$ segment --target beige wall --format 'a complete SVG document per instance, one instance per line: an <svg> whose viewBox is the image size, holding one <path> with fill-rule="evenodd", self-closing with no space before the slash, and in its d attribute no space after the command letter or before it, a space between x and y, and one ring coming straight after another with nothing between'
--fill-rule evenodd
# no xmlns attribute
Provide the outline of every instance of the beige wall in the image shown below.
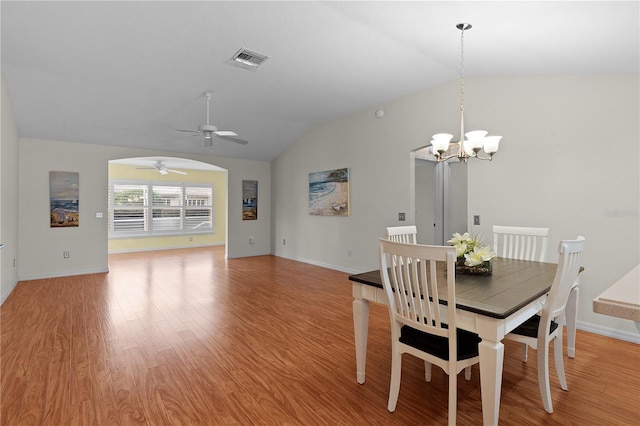
<svg viewBox="0 0 640 426"><path fill-rule="evenodd" d="M214 192L214 232L205 234L195 234L157 237L149 238L126 238L109 239L108 246L108 252L120 252L150 250L169 248L177 248L198 246L219 245L225 244L226 235L227 207L226 203L227 197L227 186L226 171L215 171L183 169L188 175L175 174L163 175L154 170L141 170L134 166L109 163L109 179L141 180L146 181L203 183L213 184Z"/></svg>
<svg viewBox="0 0 640 426"><path fill-rule="evenodd" d="M16 183L18 179L18 135L16 125L8 95L2 81L0 117L1 123L0 152L0 241L5 247L0 251L0 303L3 302L18 282L18 229L17 225L18 219L18 188Z"/></svg>
<svg viewBox="0 0 640 426"><path fill-rule="evenodd" d="M79 143L22 138L19 142L19 170L18 185L20 193L30 195L19 199L20 220L18 225L19 245L19 280L100 272L108 271L108 236L106 222L106 213L102 219L95 218L97 212L107 213L107 199L105 195L108 179L108 164L110 160L136 157L175 156L175 153ZM270 163L209 156L185 156L189 159L215 165L227 170L228 187L227 198L227 254L229 258L268 254L270 249L270 195L266 190L259 194L259 217L257 221L242 221L242 180L258 180L261 188L270 188ZM79 172L80 183L80 226L76 228L50 228L48 222L49 174L51 170ZM62 251L70 251L70 258L64 260ZM254 239L254 244L249 243L250 238Z"/></svg>
<svg viewBox="0 0 640 426"><path fill-rule="evenodd" d="M468 171L468 218L475 214L481 215L481 227L468 223L469 230L491 238L491 225L549 226L551 230L550 252L555 253L559 240L574 238L580 233L587 237L579 312L580 327L605 334L610 333L638 339L634 323L592 313L592 299L636 265L640 259L639 196L639 75L619 75L595 77L539 77L466 79L466 129L482 129L505 136L493 162L470 161ZM377 269L377 238L382 237L386 226L398 225L397 212L407 212L407 224L414 224L414 166L410 159L410 152L429 143L432 134L446 131L456 135L459 124L458 85L457 81L364 110L314 128L273 162L274 252L278 255L353 272ZM351 216L347 218L309 216L308 211L308 172L349 166L351 173ZM379 107L386 111L380 120L374 114Z"/></svg>

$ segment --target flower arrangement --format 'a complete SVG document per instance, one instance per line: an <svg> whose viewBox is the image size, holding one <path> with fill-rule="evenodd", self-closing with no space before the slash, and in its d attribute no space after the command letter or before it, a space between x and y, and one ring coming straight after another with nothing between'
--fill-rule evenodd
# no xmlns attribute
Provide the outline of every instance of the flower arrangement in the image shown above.
<svg viewBox="0 0 640 426"><path fill-rule="evenodd" d="M496 256L496 253L492 251L490 246L484 246L478 236L471 236L466 231L464 234L454 233L453 238L447 241L456 248L456 255L458 259L458 270L462 272L477 273L482 273L491 274L491 265L490 260Z"/></svg>

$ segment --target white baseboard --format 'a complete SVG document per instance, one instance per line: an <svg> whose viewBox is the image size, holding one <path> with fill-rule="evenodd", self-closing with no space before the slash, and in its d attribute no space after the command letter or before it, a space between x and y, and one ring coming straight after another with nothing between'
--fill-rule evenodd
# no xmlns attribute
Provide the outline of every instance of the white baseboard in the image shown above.
<svg viewBox="0 0 640 426"><path fill-rule="evenodd" d="M212 244L193 244L177 246L158 247L148 248L125 249L119 250L111 250L107 253L109 254L132 253L136 252L157 251L178 249L182 249L202 247L221 246L226 243L214 243Z"/></svg>
<svg viewBox="0 0 640 426"><path fill-rule="evenodd" d="M281 255L277 255L273 255L279 257L310 264L317 266L323 267L329 269L335 270L346 273L351 274L356 274L360 272L360 271L355 270L334 265L320 262L313 260L303 258L291 257Z"/></svg>
<svg viewBox="0 0 640 426"><path fill-rule="evenodd" d="M7 298L11 293L14 289L18 282L17 278L10 286L8 290L3 294L1 296L0 305L4 303Z"/></svg>
<svg viewBox="0 0 640 426"><path fill-rule="evenodd" d="M109 272L108 268L99 268L101 269L84 270L66 271L58 273L50 274L23 276L19 277L19 281L26 281L61 277L83 275L105 273Z"/></svg>
<svg viewBox="0 0 640 426"><path fill-rule="evenodd" d="M630 332L611 328L602 326L595 324L578 321L576 326L578 329L593 333L626 341L638 344L640 344L640 333Z"/></svg>

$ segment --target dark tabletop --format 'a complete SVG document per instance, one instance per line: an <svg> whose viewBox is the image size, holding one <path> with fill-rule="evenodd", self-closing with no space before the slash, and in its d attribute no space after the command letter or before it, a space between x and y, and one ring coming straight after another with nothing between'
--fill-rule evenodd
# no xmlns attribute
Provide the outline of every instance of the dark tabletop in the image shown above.
<svg viewBox="0 0 640 426"><path fill-rule="evenodd" d="M558 264L499 258L493 258L492 263L493 273L489 276L456 274L456 305L460 309L496 318L503 319L550 291ZM349 280L379 288L383 288L379 269L349 276ZM446 299L446 292L442 292L439 297Z"/></svg>

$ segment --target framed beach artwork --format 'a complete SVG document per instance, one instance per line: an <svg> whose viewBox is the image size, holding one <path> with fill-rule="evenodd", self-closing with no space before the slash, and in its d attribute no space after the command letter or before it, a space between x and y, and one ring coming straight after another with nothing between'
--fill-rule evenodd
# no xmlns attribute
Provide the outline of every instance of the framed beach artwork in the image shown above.
<svg viewBox="0 0 640 426"><path fill-rule="evenodd" d="M350 216L349 195L349 168L344 168L318 172L309 173L309 214L313 215L332 216Z"/></svg>
<svg viewBox="0 0 640 426"><path fill-rule="evenodd" d="M79 172L68 172L50 171L49 179L50 181L50 227L54 228L63 227L79 227Z"/></svg>
<svg viewBox="0 0 640 426"><path fill-rule="evenodd" d="M242 180L242 191L243 197L242 216L243 220L257 220L258 216L257 206L258 190L258 181L252 180Z"/></svg>

